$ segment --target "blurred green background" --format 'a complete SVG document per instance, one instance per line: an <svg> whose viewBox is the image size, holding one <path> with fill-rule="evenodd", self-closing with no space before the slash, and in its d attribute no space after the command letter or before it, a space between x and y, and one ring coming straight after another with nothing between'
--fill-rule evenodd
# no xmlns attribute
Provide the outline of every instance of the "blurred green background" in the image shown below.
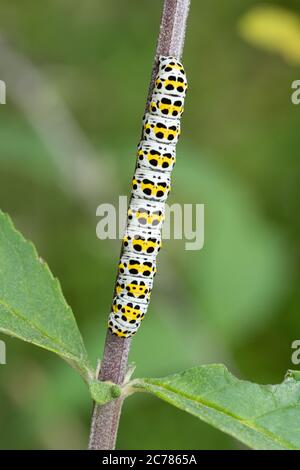
<svg viewBox="0 0 300 470"><path fill-rule="evenodd" d="M136 363L136 376L163 376L197 365L214 362L224 363L238 377L262 383L279 383L291 364L291 342L299 337L300 318L299 259L300 134L299 129L300 108L291 104L291 83L300 77L299 45L300 41L299 2L291 0L265 2L263 11L259 0L212 0L208 2L192 1L184 58L190 84L170 203L205 203L205 245L202 251L185 251L183 241L165 241L149 314L133 343L130 360ZM96 238L96 207L103 202L117 203L119 194L128 194L159 24L162 1L70 0L2 0L0 10L0 78L7 82L7 104L0 107L0 189L1 209L9 213L17 226L35 245L61 283L67 300L72 307L94 365L101 354L120 246L120 241L101 241ZM24 343L2 336L7 346L7 365L0 367L0 447L4 449L31 449L86 448L88 438L91 403L86 389L77 375L57 357ZM242 447L236 441L196 419L150 396L137 394L127 400L122 415L118 443L118 449L236 449Z"/></svg>

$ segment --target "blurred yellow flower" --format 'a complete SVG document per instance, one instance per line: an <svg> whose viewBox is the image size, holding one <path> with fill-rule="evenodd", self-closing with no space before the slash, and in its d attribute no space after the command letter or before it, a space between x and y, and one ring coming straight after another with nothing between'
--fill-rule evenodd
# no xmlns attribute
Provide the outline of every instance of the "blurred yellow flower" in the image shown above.
<svg viewBox="0 0 300 470"><path fill-rule="evenodd" d="M241 18L238 25L239 32L243 39L256 46L280 54L289 64L296 65L300 64L300 16L284 8L273 6L260 6L254 8Z"/></svg>

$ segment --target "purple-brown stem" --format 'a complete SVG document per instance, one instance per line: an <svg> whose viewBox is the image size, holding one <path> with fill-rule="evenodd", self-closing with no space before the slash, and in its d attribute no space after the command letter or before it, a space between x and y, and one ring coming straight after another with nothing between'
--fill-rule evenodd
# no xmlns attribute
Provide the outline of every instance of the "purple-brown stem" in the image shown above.
<svg viewBox="0 0 300 470"><path fill-rule="evenodd" d="M154 85L154 81L157 73L158 59L158 55L172 56L178 59L181 58L184 42L187 19L191 0L165 0L161 19L160 28L156 50L155 60L153 66L146 108L147 109ZM91 423L91 427L89 445L89 449L96 450L113 450L115 446L123 398L119 398L104 405L94 405ZM104 381L108 380L122 386L127 370L128 358L131 342L130 338L126 339L115 336L108 330L107 332L103 357L98 379Z"/></svg>

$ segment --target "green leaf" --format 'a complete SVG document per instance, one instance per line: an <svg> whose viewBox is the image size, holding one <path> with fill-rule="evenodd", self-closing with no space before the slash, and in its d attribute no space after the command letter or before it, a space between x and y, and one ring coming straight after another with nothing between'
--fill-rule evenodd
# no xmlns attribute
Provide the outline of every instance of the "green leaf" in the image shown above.
<svg viewBox="0 0 300 470"><path fill-rule="evenodd" d="M131 383L132 388L142 389L149 392L177 407L199 418L226 433L230 434L250 447L259 450L293 450L300 449L300 382L291 377L286 378L284 382L278 385L260 385L236 379L224 366L216 364L203 366L190 369L184 372L159 379L153 378L139 379Z"/></svg>
<svg viewBox="0 0 300 470"><path fill-rule="evenodd" d="M27 241L23 237L14 227L9 217L0 210L0 332L16 337L56 353L64 359L82 375L85 381L91 380L92 375L83 341L71 309L67 304L64 298L58 281L52 275L47 265L38 255L33 245Z"/></svg>
<svg viewBox="0 0 300 470"><path fill-rule="evenodd" d="M111 401L117 398L121 395L121 388L117 385L109 381L105 382L101 382L96 380L92 380L89 384L90 393L94 401L99 404L102 405Z"/></svg>

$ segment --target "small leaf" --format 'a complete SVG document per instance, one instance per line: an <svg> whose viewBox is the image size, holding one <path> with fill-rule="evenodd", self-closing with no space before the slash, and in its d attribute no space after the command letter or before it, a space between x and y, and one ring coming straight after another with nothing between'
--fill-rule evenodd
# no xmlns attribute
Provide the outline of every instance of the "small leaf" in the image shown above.
<svg viewBox="0 0 300 470"><path fill-rule="evenodd" d="M106 382L96 381L98 380L92 380L89 384L90 393L94 401L99 404L102 405L111 401L117 398L121 395L121 391L120 387L113 383L108 381Z"/></svg>
<svg viewBox="0 0 300 470"><path fill-rule="evenodd" d="M145 390L181 409L188 412L255 449L272 450L293 450L300 449L300 382L291 377L278 385L260 385L246 381L238 380L222 365L208 365L190 369L184 372L159 379L139 379L131 383L131 387Z"/></svg>
<svg viewBox="0 0 300 470"><path fill-rule="evenodd" d="M63 296L59 283L52 275L46 263L39 257L33 245L27 241L23 237L14 227L9 217L0 211L0 332L16 337L56 353L81 373L86 382L92 375L83 341L71 309L67 304Z"/></svg>
<svg viewBox="0 0 300 470"><path fill-rule="evenodd" d="M300 383L300 371L292 370L288 370L285 377L287 379L285 380L292 379L296 381L299 381Z"/></svg>

